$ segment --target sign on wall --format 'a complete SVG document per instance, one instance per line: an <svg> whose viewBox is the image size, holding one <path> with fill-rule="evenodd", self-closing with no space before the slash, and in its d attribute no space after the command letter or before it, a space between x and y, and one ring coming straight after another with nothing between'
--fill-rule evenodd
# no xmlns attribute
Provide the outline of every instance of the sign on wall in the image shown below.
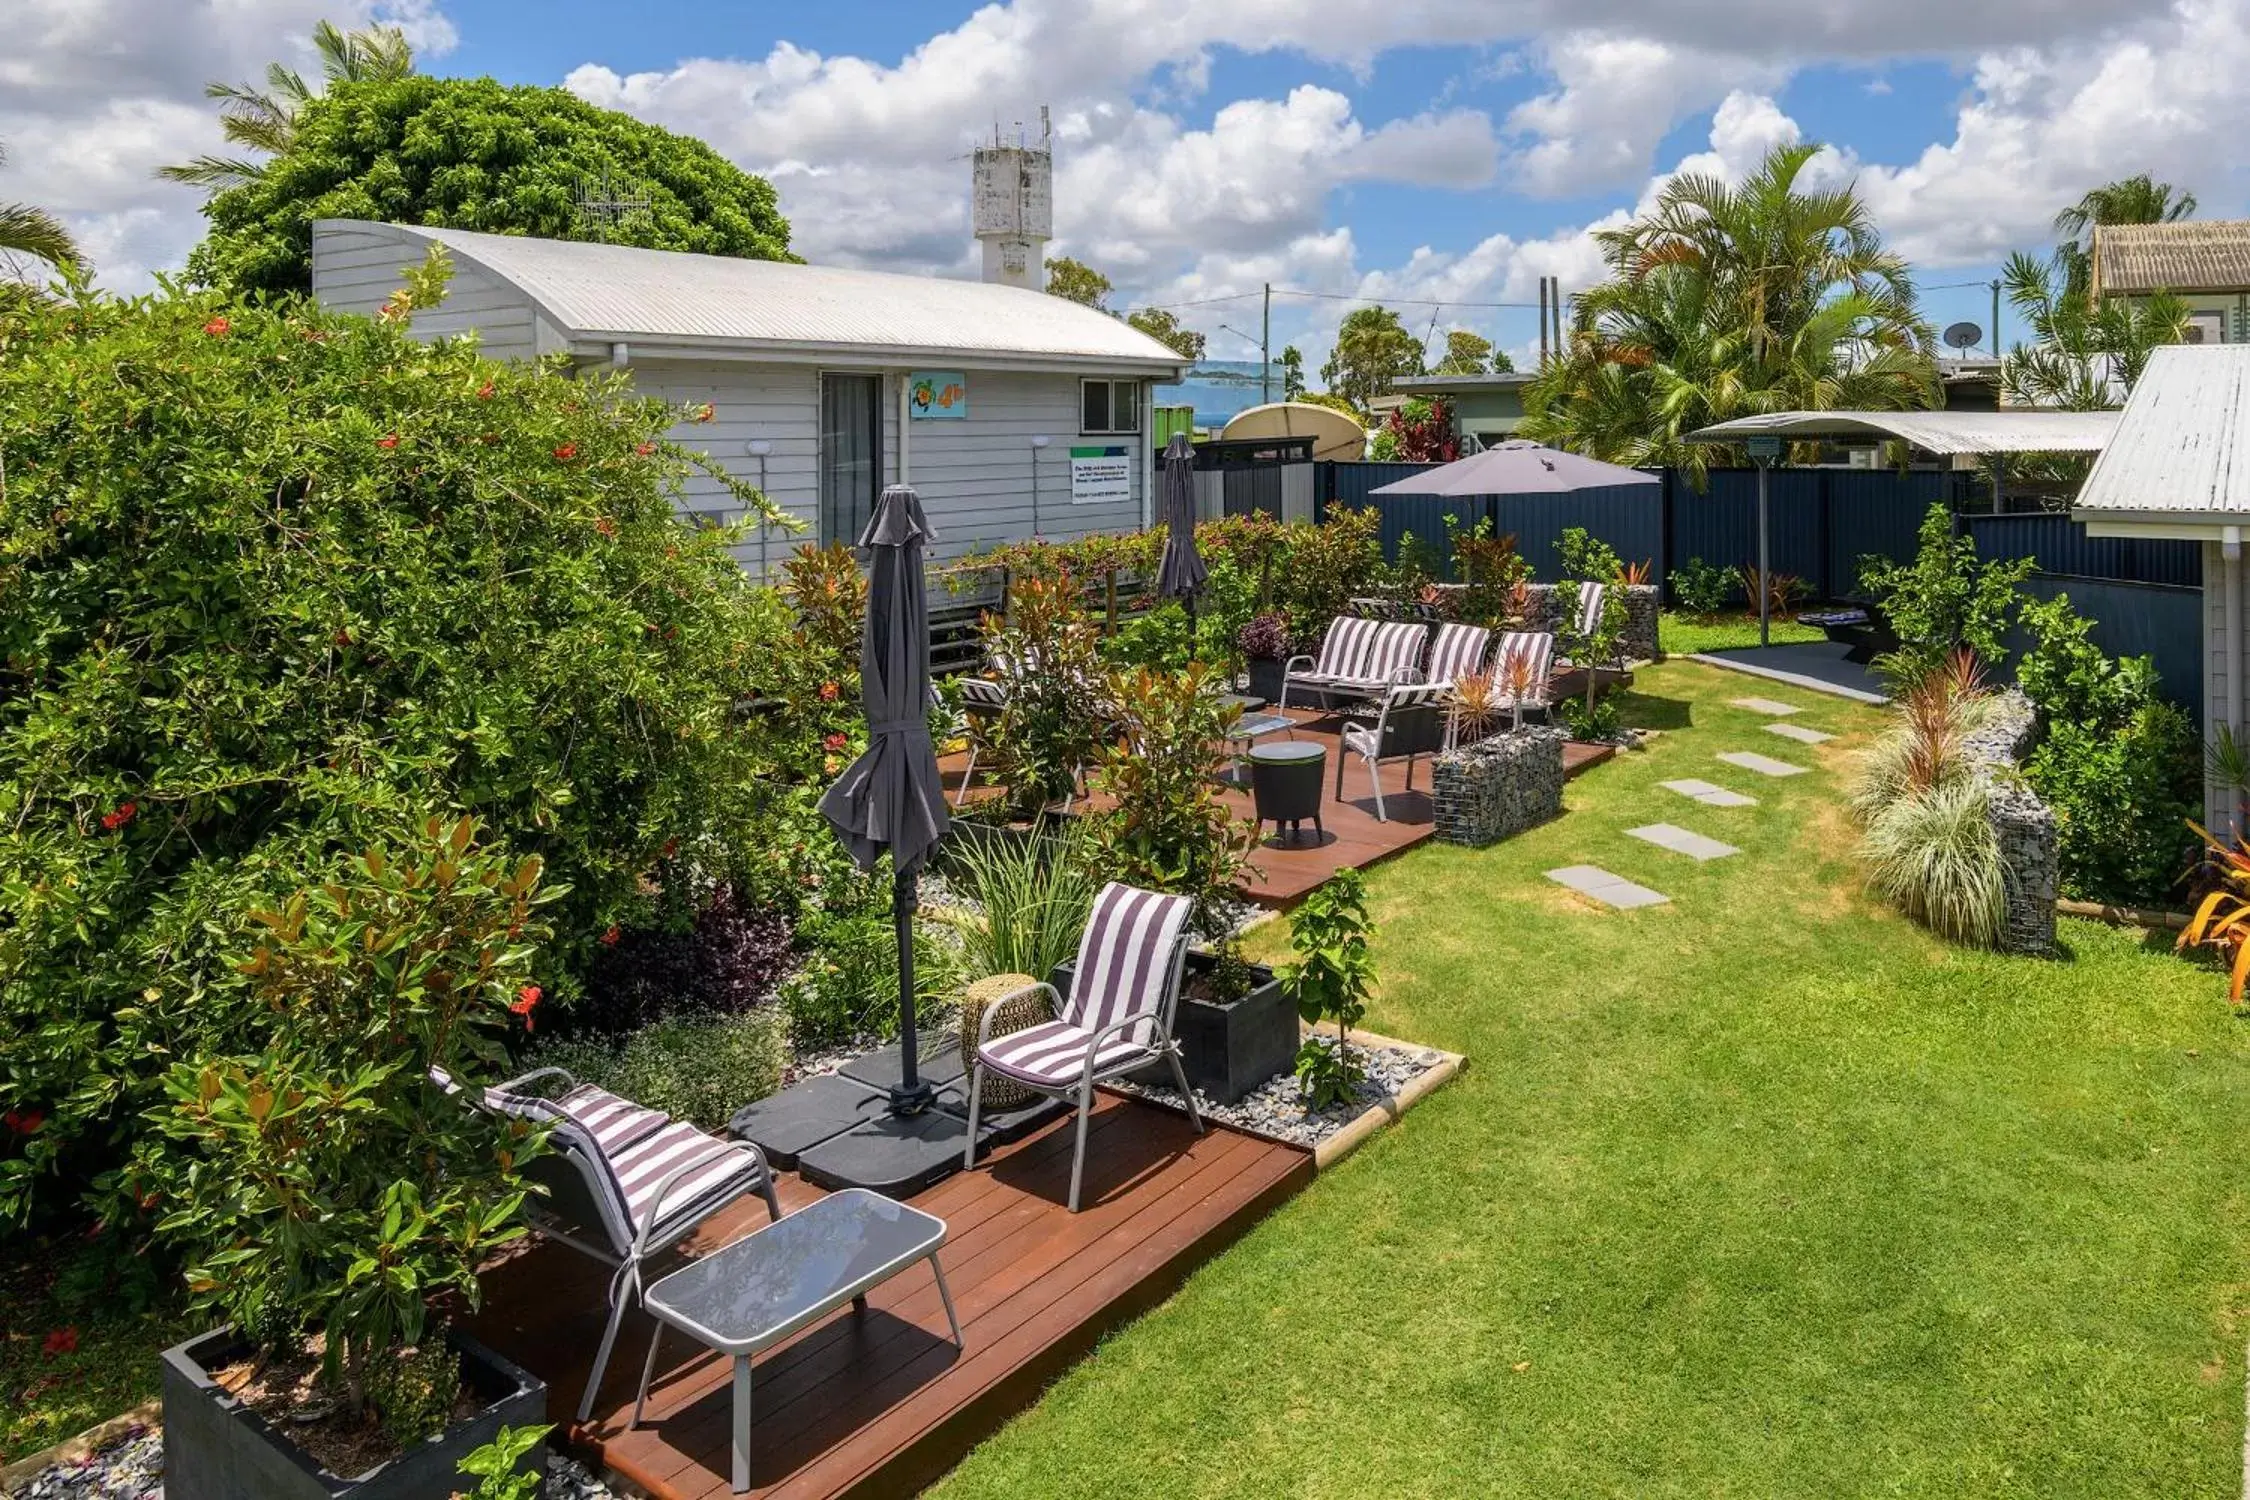
<svg viewBox="0 0 2250 1500"><path fill-rule="evenodd" d="M965 376L962 372L913 372L908 376L910 420L965 420L968 414L968 401Z"/></svg>
<svg viewBox="0 0 2250 1500"><path fill-rule="evenodd" d="M1132 499L1132 459L1124 446L1081 446L1070 449L1072 505L1129 504Z"/></svg>

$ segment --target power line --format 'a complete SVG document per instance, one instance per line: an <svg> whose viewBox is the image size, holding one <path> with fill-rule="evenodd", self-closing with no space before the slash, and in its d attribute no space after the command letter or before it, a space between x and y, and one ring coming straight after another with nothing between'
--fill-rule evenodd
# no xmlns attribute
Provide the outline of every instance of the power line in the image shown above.
<svg viewBox="0 0 2250 1500"><path fill-rule="evenodd" d="M1517 301L1486 301L1455 299L1427 299L1403 297L1378 297L1324 292L1275 286L1271 289L1274 296L1288 296L1345 302L1438 308L1511 309L1536 310L1538 303ZM1260 291L1163 304L1149 304L1136 307L1129 311L1169 311L1260 298Z"/></svg>

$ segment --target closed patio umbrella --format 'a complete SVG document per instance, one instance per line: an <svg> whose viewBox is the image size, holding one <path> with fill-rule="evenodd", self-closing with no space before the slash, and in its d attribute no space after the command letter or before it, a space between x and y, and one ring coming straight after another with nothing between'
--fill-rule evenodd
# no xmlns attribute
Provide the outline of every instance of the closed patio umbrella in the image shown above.
<svg viewBox="0 0 2250 1500"><path fill-rule="evenodd" d="M893 913L898 951L902 1078L890 1097L896 1113L915 1113L928 1106L935 1092L918 1074L912 931L920 866L948 829L949 817L926 717L933 700L928 662L928 620L923 558L932 535L915 491L907 485L886 487L859 543L869 554L870 588L862 638L861 681L870 744L821 798L820 807L862 868L872 870L884 850L891 852L894 874Z"/></svg>
<svg viewBox="0 0 2250 1500"><path fill-rule="evenodd" d="M1192 643L1196 598L1207 582L1208 571L1195 546L1196 513L1192 451L1186 434L1174 433L1164 453L1160 514L1167 530L1156 583L1159 597L1182 599L1188 611Z"/></svg>

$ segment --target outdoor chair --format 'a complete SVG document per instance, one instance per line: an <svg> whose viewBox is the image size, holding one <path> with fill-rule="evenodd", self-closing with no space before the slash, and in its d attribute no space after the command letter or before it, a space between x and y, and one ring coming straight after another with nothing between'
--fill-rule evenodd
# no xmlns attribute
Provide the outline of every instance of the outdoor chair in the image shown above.
<svg viewBox="0 0 2250 1500"><path fill-rule="evenodd" d="M1433 642L1424 680L1429 683L1450 685L1480 672L1493 634L1488 628L1458 623L1447 623L1440 626Z"/></svg>
<svg viewBox="0 0 2250 1500"><path fill-rule="evenodd" d="M959 700L964 717L969 721L968 758L954 801L956 809L964 805L971 785L979 753L980 739L987 726L998 720L1007 707L1007 691L1000 682L985 678L963 677L958 680Z"/></svg>
<svg viewBox="0 0 2250 1500"><path fill-rule="evenodd" d="M1389 622L1346 616L1332 621L1317 658L1300 654L1287 660L1280 708L1287 710L1294 689L1310 689L1324 700L1310 706L1328 708L1336 698L1377 699L1392 686L1421 680L1421 659L1429 628L1421 622Z"/></svg>
<svg viewBox="0 0 2250 1500"><path fill-rule="evenodd" d="M1581 643L1591 642L1599 631L1606 603L1606 586L1596 582L1586 582L1579 585L1576 613L1571 623L1571 632L1574 640ZM1577 661L1573 655L1571 665L1592 669L1601 663Z"/></svg>
<svg viewBox="0 0 2250 1500"><path fill-rule="evenodd" d="M1503 632L1492 659L1496 693L1494 701L1497 707L1511 712L1518 707L1551 712L1550 682L1552 677L1555 639L1553 633L1542 631ZM1507 687L1511 665L1519 660L1527 666L1529 682L1522 695L1520 704Z"/></svg>
<svg viewBox="0 0 2250 1500"><path fill-rule="evenodd" d="M1198 1135L1203 1127L1172 1030L1186 955L1191 900L1110 882L1096 895L1078 952L1071 994L1066 1000L1050 984L1040 981L990 1001L980 1022L971 1073L965 1169L974 1166L981 1093L988 1072L1042 1094L1076 1101L1077 1117L1068 1206L1074 1214L1079 1208L1084 1155L1095 1084L1161 1061L1167 1063ZM1034 992L1044 993L1052 1020L997 1038L989 1034L995 1018L1012 1002Z"/></svg>
<svg viewBox="0 0 2250 1500"><path fill-rule="evenodd" d="M1449 716L1445 702L1450 686L1436 683L1393 687L1384 697L1379 714L1372 724L1348 726L1342 731L1336 778L1336 795L1341 801L1346 757L1357 755L1369 768L1378 822L1387 822L1380 777L1381 762L1403 758L1408 760L1405 789L1411 792L1415 761L1422 755L1436 753L1443 748Z"/></svg>
<svg viewBox="0 0 2250 1500"><path fill-rule="evenodd" d="M541 1235L615 1268L608 1290L609 1317L577 1411L577 1421L589 1420L625 1311L641 1296L645 1265L681 1241L717 1212L752 1194L762 1197L773 1220L781 1217L772 1173L760 1149L747 1142L725 1140L595 1087L580 1084L561 1068L543 1068L485 1090L481 1102L489 1111L551 1126L550 1152L530 1162L525 1174L546 1191L526 1198L526 1218ZM530 1085L559 1084L553 1094L531 1093ZM451 1091L451 1081L433 1071L433 1078Z"/></svg>

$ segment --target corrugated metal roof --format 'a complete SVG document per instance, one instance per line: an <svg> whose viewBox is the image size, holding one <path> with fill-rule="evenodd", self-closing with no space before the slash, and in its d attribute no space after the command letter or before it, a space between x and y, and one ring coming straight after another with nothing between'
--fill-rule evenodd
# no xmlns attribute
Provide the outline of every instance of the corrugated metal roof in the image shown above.
<svg viewBox="0 0 2250 1500"><path fill-rule="evenodd" d="M2089 452L2101 451L2117 427L2118 413L2004 409L1997 411L1794 411L1749 416L1699 429L1688 436L1696 442L1737 442L1753 436L1777 436L1790 439L1841 438L1897 439L1936 455Z"/></svg>
<svg viewBox="0 0 2250 1500"><path fill-rule="evenodd" d="M2092 283L2095 295L2134 294L2165 290L2181 293L2223 293L2250 289L2250 220L2215 220L2136 225L2097 226L2094 233Z"/></svg>
<svg viewBox="0 0 2250 1500"><path fill-rule="evenodd" d="M2122 513L2195 519L2250 516L2250 345L2167 346L2156 350L2126 402L2114 439L2095 462L2073 507L2083 520Z"/></svg>
<svg viewBox="0 0 2250 1500"><path fill-rule="evenodd" d="M1172 350L1114 317L1041 292L986 283L426 227L333 221L338 228L397 234L402 243L433 240L526 291L570 339L816 349L932 358L985 356L1023 358L1147 372L1176 372L1187 364Z"/></svg>

